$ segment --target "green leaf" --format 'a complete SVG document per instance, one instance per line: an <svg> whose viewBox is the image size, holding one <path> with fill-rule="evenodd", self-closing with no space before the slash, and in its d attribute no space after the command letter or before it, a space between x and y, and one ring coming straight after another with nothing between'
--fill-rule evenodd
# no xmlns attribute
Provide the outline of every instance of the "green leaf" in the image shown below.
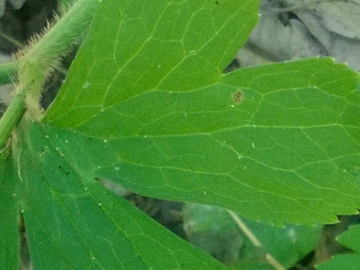
<svg viewBox="0 0 360 270"><path fill-rule="evenodd" d="M186 91L195 89L217 82L221 76L222 72L246 40L257 21L258 1L251 0L219 1L212 0L198 1L165 0L153 1L122 1L102 1L99 5L87 39L74 62L65 83L51 108L47 113L45 120L54 124L67 127L78 125L90 117L97 115L101 110L108 109L113 105L142 93L156 89L170 91Z"/></svg>
<svg viewBox="0 0 360 270"><path fill-rule="evenodd" d="M360 254L360 244L358 240L359 238L360 240L360 225L355 225L350 227L349 228L349 229L339 236L337 239L341 244L350 249Z"/></svg>
<svg viewBox="0 0 360 270"><path fill-rule="evenodd" d="M254 222L249 220L242 220L263 246L266 251L270 254L282 265L287 269L289 269L308 254L315 249L318 244L322 227L318 225L314 226L304 226L287 224L283 227L277 227L269 225L265 223ZM263 254L259 254L259 250L253 246L253 244L247 238L243 245L244 250L240 259L239 269L245 269L245 265L255 264L256 260L259 264L258 267L264 262Z"/></svg>
<svg viewBox="0 0 360 270"><path fill-rule="evenodd" d="M71 5L74 1L70 0L61 0L60 2L63 4L67 5Z"/></svg>
<svg viewBox="0 0 360 270"><path fill-rule="evenodd" d="M77 169L90 177L109 178L138 193L153 197L217 205L237 211L247 218L278 224L287 222L311 224L337 222L336 214L355 214L360 206L360 184L357 179L360 157L359 131L360 103L358 74L329 59L313 59L244 69L223 75L222 70L231 59L255 23L257 1L207 1L199 2L161 1L153 2L102 1L87 40L73 64L69 75L56 100L45 116L44 121L61 129L45 131L51 136L60 135L71 144L56 141L65 156L70 156ZM70 129L67 133L60 128Z"/></svg>
<svg viewBox="0 0 360 270"><path fill-rule="evenodd" d="M16 191L16 184L18 180L14 171L14 166L11 158L6 157L4 153L0 153L0 217L0 237L1 241L0 250L0 268L12 270L18 269L19 259L19 239L18 226L19 212L20 210L18 206L17 199L19 195Z"/></svg>
<svg viewBox="0 0 360 270"><path fill-rule="evenodd" d="M350 249L355 253L351 254L339 254L335 256L329 261L319 265L317 268L318 270L353 269L357 269L360 264L360 245L359 241L360 237L360 225L356 225L349 227L349 229L340 235L337 239L342 245Z"/></svg>
<svg viewBox="0 0 360 270"><path fill-rule="evenodd" d="M359 268L360 262L360 255L358 254L341 254L343 255L338 255L331 259L331 261L321 264L315 268L318 270L337 270L341 269L356 270Z"/></svg>
<svg viewBox="0 0 360 270"><path fill-rule="evenodd" d="M94 179L80 174L69 161L67 156L61 154L55 145L63 139L61 135L52 140L44 132L42 126L35 122L23 120L17 134L18 141L16 142L14 155L18 163L18 170L21 181L21 193L22 205L28 236L31 256L34 269L195 269L223 269L221 264L162 227L137 209L124 199L109 192Z"/></svg>
<svg viewBox="0 0 360 270"><path fill-rule="evenodd" d="M188 240L195 245L201 248L214 257L223 262L229 265L233 265L238 259L239 255L243 250L243 239L244 237L242 232L236 224L233 219L225 209L219 207L190 203L184 205L183 214L183 226Z"/></svg>
<svg viewBox="0 0 360 270"><path fill-rule="evenodd" d="M287 224L285 227L275 227L267 224L252 221L241 218L247 228L256 238L261 243L263 250L256 246L245 236L227 210L219 207L189 203L186 204L183 212L184 216L184 229L190 241L223 261L231 262L236 269L274 269L271 265L264 265L266 254L269 254L277 260L280 264L289 269L314 249L318 244L322 226L303 226Z"/></svg>
<svg viewBox="0 0 360 270"><path fill-rule="evenodd" d="M6 63L0 64L0 85L3 85L12 83L17 80L17 77L16 66L15 62L9 62L11 63Z"/></svg>

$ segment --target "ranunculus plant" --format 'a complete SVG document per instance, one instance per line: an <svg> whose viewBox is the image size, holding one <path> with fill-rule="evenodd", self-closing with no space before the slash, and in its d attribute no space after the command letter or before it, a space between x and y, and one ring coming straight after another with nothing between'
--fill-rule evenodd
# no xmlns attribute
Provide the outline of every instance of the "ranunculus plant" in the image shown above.
<svg viewBox="0 0 360 270"><path fill-rule="evenodd" d="M258 20L258 1L250 0L155 0L80 0L46 34L20 55L14 64L0 66L2 83L7 82L9 73L16 71L18 81L15 96L0 122L0 141L4 146L1 159L0 198L0 263L4 269L18 269L18 219L22 215L26 227L33 269L223 269L223 265L159 225L121 197L116 196L99 184L98 179L108 179L133 192L155 198L220 206L237 212L246 218L277 225L335 223L339 214L356 214L360 205L359 169L360 165L360 100L359 75L342 64L336 64L330 59L310 59L241 69L225 74L224 70L244 43ZM40 106L41 90L48 75L71 45L82 37L83 41L57 97L45 112Z"/></svg>

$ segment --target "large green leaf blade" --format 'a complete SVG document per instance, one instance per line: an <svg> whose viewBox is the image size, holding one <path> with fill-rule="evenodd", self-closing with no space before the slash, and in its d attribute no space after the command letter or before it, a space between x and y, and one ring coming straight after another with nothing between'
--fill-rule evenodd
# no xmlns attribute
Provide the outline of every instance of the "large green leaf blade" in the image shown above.
<svg viewBox="0 0 360 270"><path fill-rule="evenodd" d="M98 113L105 108L139 94L156 88L175 91L182 91L194 89L216 82L237 51L245 42L250 32L255 25L257 20L258 1L248 0L224 1L181 1L177 0L145 1L104 1L100 3L89 34L70 70L69 74L55 102L48 111L45 119L57 125L64 126L75 126Z"/></svg>
<svg viewBox="0 0 360 270"><path fill-rule="evenodd" d="M18 179L15 172L13 163L10 157L5 157L5 153L1 153L0 156L0 228L0 237L1 241L0 248L0 268L12 270L18 269L19 265L19 234L18 230L19 226L19 217L20 211L17 199L19 195L16 188L17 187Z"/></svg>
<svg viewBox="0 0 360 270"><path fill-rule="evenodd" d="M360 205L359 193L360 185L356 178L360 161L359 130L358 120L360 115L359 75L343 66L335 64L329 59L316 59L244 69L223 76L222 69L245 39L256 18L254 1L207 1L200 3L159 1L155 4L142 1L116 3L109 1L101 4L88 38L73 65L67 82L43 120L51 125L73 129L77 134L49 127L48 135L53 138L58 133L63 135L63 140L54 142L80 173L88 176L109 178L138 193L160 198L189 201L217 205L238 211L247 218L282 224L287 221L298 223L336 222L336 214L355 214ZM109 35L105 42L99 38L100 33ZM237 27L231 24L234 20L240 20ZM213 45L223 39L221 47ZM199 37L197 33L208 24ZM160 68L167 64L165 71Z"/></svg>
<svg viewBox="0 0 360 270"><path fill-rule="evenodd" d="M62 143L61 150L72 158L80 170L94 177L99 176L116 180L127 188L149 196L218 205L238 211L247 218L282 224L286 221L299 223L336 222L336 214L355 214L360 204L359 185L357 179L360 148L357 121L360 117L358 84L360 79L356 73L327 59L316 59L298 62L278 64L242 70L223 76L219 82L196 90L185 92L172 92L157 90L149 91L108 108L75 128L82 134L68 133L70 144ZM87 151L88 162L76 154ZM55 136L56 130L52 129L50 136ZM92 137L92 142L88 143L88 136ZM98 145L107 145L103 149Z"/></svg>
<svg viewBox="0 0 360 270"><path fill-rule="evenodd" d="M196 249L170 232L142 213L125 200L110 193L94 179L79 174L68 161L68 157L60 153L61 149L53 146L64 137L59 133L56 140L51 141L38 123L23 121L22 125L17 134L18 141L15 147L15 156L18 163L18 171L21 178L21 192L22 204L32 260L35 269L188 269L222 269L222 265L201 251Z"/></svg>

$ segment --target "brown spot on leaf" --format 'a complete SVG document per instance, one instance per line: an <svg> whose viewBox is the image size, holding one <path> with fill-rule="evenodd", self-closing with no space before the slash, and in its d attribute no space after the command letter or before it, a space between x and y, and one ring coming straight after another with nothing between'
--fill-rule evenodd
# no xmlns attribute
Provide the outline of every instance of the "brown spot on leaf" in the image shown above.
<svg viewBox="0 0 360 270"><path fill-rule="evenodd" d="M232 94L232 97L235 104L238 105L242 102L243 98L243 93L239 90L238 90Z"/></svg>

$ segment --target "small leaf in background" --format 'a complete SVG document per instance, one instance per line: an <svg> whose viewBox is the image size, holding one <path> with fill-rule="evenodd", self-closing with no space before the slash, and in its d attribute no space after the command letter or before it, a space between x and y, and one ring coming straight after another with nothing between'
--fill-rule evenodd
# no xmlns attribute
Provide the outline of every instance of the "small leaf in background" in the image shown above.
<svg viewBox="0 0 360 270"><path fill-rule="evenodd" d="M317 246L319 239L322 226L307 226L287 225L283 227L276 227L266 224L242 219L246 226L262 245L264 250L257 247L244 235L227 210L222 208L212 206L189 203L184 206L184 228L188 238L193 244L200 247L216 258L228 264L233 265L233 269L274 269L271 265L267 264L266 255L268 253L287 269L294 265Z"/></svg>
<svg viewBox="0 0 360 270"><path fill-rule="evenodd" d="M294 265L312 251L313 251L318 244L322 227L321 225L310 226L306 226L287 224L283 227L276 227L263 223L242 219L246 225L257 238L263 246L265 250L283 266L287 269ZM238 265L239 269L264 269L260 267L267 261L261 256L265 255L257 249L246 237L243 246L243 251L240 256Z"/></svg>
<svg viewBox="0 0 360 270"><path fill-rule="evenodd" d="M342 234L337 238L338 242L344 246L352 251L347 254L341 254L334 256L331 260L320 265L315 268L318 270L333 270L344 269L355 270L359 269L360 261L360 225L356 225L349 227L349 229Z"/></svg>
<svg viewBox="0 0 360 270"><path fill-rule="evenodd" d="M234 264L237 260L241 251L244 236L227 211L223 208L206 205L203 205L191 203L186 203L183 211L184 219L184 228L188 240L196 246L201 248L214 257L223 262L229 265Z"/></svg>
<svg viewBox="0 0 360 270"><path fill-rule="evenodd" d="M60 0L61 3L66 5L70 5L74 2L71 0Z"/></svg>

